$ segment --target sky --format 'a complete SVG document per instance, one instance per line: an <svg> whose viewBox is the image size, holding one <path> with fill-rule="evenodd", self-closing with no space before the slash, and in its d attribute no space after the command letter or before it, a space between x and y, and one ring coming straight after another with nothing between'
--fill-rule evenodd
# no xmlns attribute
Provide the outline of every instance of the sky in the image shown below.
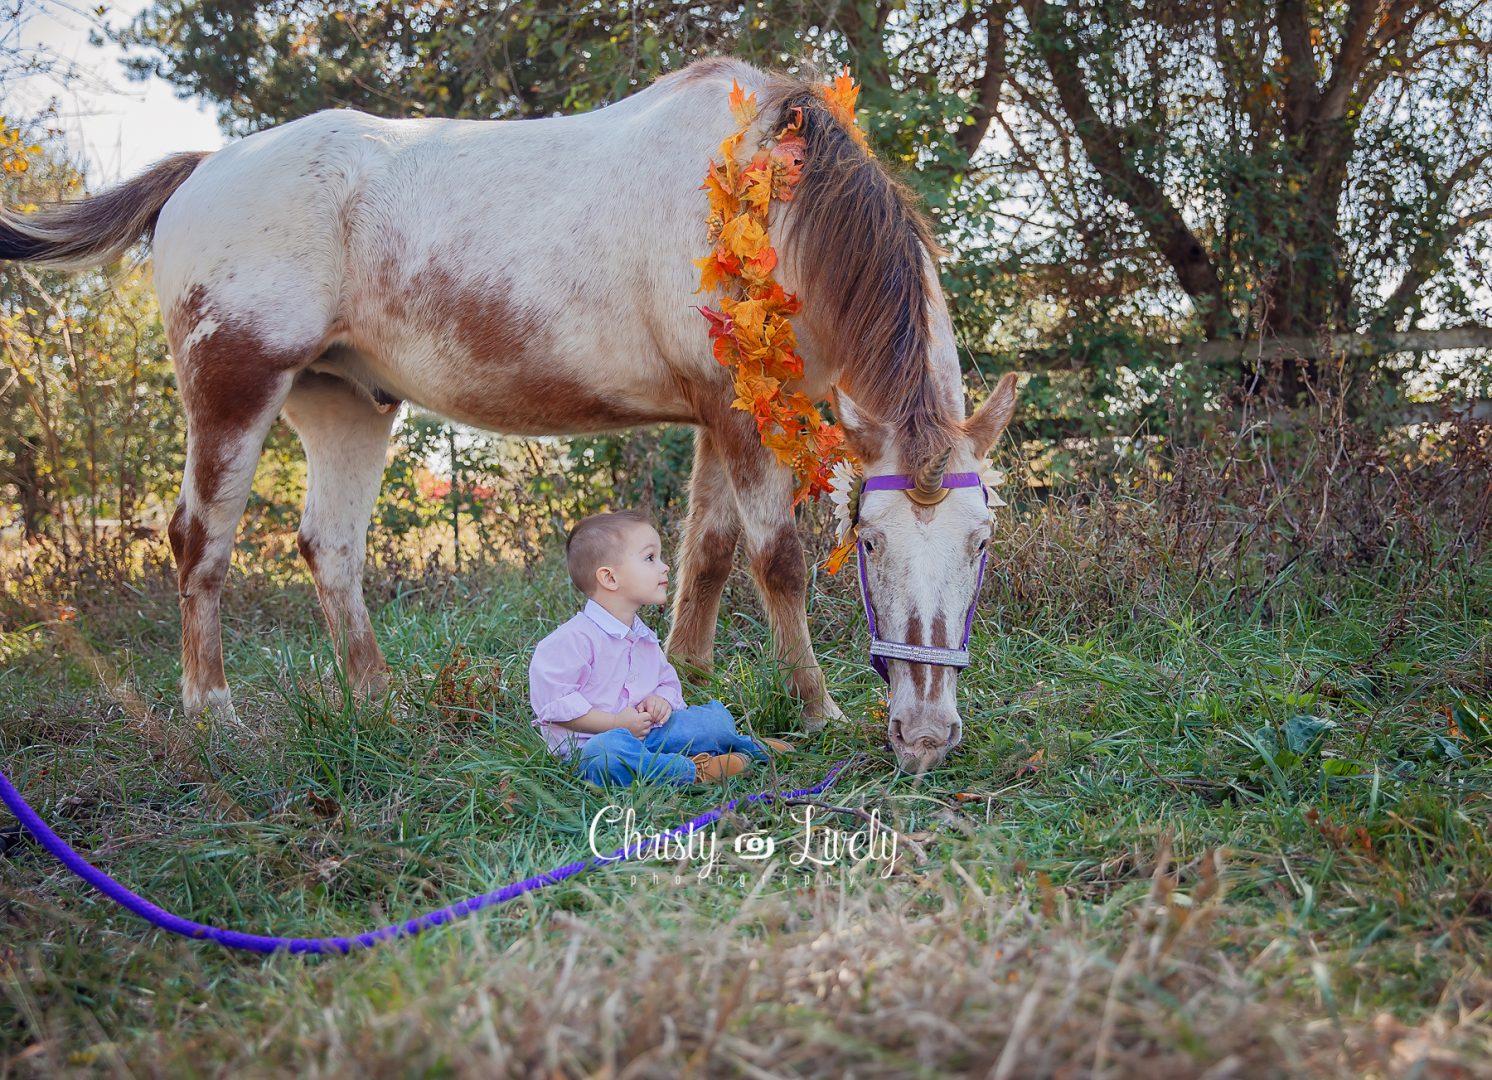
<svg viewBox="0 0 1492 1080"><path fill-rule="evenodd" d="M68 145L85 156L89 164L89 186L95 188L134 175L161 158L181 150L213 150L225 144L212 110L196 102L178 99L172 85L154 76L146 83L128 80L120 61L124 52L110 43L98 48L88 43L88 31L103 22L118 28L149 5L149 0L125 0L99 5L106 9L101 21L84 3L76 7L48 4L22 27L20 43L23 48L43 50L76 64L83 75L66 89L53 79L34 75L6 88L6 94L27 112L41 108L52 96L60 99L60 125L64 128Z"/></svg>

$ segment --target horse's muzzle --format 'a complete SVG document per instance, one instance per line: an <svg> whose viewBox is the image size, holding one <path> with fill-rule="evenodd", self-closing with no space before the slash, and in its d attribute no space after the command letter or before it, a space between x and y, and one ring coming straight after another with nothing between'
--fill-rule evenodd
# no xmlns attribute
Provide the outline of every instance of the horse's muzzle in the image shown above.
<svg viewBox="0 0 1492 1080"><path fill-rule="evenodd" d="M902 770L911 773L922 773L939 765L960 740L962 726L956 714L948 723L923 718L904 725L893 724L888 734L888 743Z"/></svg>

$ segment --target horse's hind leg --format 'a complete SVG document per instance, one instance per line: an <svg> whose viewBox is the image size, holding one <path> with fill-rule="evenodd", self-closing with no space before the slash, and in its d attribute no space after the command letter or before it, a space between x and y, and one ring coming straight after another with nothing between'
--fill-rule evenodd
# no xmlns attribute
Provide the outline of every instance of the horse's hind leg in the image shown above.
<svg viewBox="0 0 1492 1080"><path fill-rule="evenodd" d="M191 343L177 330L172 342L187 425L187 459L183 487L167 532L177 564L182 628L182 694L185 713L194 718L211 708L222 721L236 719L224 673L219 612L222 587L229 566L236 531L246 505L256 465L266 435L290 387L291 376L284 365L274 363L240 339L236 344L220 331Z"/></svg>
<svg viewBox="0 0 1492 1080"><path fill-rule="evenodd" d="M386 665L375 637L361 590L368 527L380 487L394 414L380 412L367 398L333 375L304 373L297 378L284 407L285 416L297 432L304 447L308 462L307 499L298 537L300 550L311 571L325 617L352 687L359 691L380 691L387 683Z"/></svg>

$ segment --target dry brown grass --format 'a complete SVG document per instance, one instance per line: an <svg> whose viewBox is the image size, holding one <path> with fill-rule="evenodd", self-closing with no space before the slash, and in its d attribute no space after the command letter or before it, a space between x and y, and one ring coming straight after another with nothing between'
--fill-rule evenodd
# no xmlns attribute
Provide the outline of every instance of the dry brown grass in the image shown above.
<svg viewBox="0 0 1492 1080"><path fill-rule="evenodd" d="M1382 1013L1370 1022L1337 1022L1330 1000L1307 1004L1298 981L1312 960L1296 953L1309 945L1231 927L1223 857L1213 867L1184 894L1162 859L1146 896L1106 915L1110 930L1061 895L1031 895L966 870L925 878L900 874L881 888L870 878L818 878L789 892L769 876L727 918L692 905L666 874L641 874L635 900L657 913L644 921L623 900L580 915L557 913L502 948L497 934L474 929L445 935L423 951L401 949L318 967L280 960L274 1019L254 1017L241 1029L232 1012L191 1018L176 1033L90 1048L45 1039L0 1070L27 1076L100 1067L129 1073L366 1076L437 1073L460 1076L1049 1077L1491 1077L1492 1025L1486 1020L1492 985L1461 988L1484 1003L1467 1013L1448 1006L1416 1026ZM11 953L12 993L41 976ZM135 951L147 967L186 959L181 953Z"/></svg>

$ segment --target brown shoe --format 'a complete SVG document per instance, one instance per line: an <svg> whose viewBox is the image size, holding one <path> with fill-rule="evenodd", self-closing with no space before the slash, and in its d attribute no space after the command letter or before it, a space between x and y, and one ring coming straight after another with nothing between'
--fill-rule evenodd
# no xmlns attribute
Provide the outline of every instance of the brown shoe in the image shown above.
<svg viewBox="0 0 1492 1080"><path fill-rule="evenodd" d="M705 752L690 756L696 767L696 782L718 781L746 770L749 765L749 760L745 755L734 753L715 755Z"/></svg>
<svg viewBox="0 0 1492 1080"><path fill-rule="evenodd" d="M755 740L759 743L769 748L778 753L790 753L794 751L795 747L783 740L778 739L761 737Z"/></svg>

